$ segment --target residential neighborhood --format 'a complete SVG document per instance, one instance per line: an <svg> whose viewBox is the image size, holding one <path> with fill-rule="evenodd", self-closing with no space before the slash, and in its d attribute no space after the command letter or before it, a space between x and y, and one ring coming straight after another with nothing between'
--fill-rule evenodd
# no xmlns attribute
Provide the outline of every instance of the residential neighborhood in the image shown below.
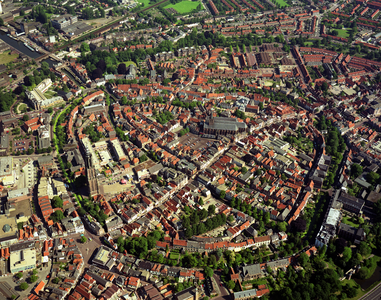
<svg viewBox="0 0 381 300"><path fill-rule="evenodd" d="M325 299L376 299L381 293L381 92L380 3L376 1L247 0L169 1L144 0L39 2L6 0L0 3L0 299L137 300L170 300Z"/></svg>

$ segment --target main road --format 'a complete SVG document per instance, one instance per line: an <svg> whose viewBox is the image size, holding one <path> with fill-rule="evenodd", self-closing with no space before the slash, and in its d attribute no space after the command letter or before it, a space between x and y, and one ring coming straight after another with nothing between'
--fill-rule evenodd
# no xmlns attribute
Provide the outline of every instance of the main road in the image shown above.
<svg viewBox="0 0 381 300"><path fill-rule="evenodd" d="M378 285L369 292L360 298L358 299L361 300L377 300L381 298L381 283L378 284Z"/></svg>

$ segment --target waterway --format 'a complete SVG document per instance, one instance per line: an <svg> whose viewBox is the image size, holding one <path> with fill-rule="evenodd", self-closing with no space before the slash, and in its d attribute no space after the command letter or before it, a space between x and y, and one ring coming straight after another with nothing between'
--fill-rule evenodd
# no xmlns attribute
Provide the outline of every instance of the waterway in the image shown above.
<svg viewBox="0 0 381 300"><path fill-rule="evenodd" d="M357 278L353 278L357 284L358 283L361 287L361 288L365 290L369 288L373 283L381 281L381 267L379 266L377 266L374 273L373 274L369 279L366 279L362 280Z"/></svg>
<svg viewBox="0 0 381 300"><path fill-rule="evenodd" d="M43 55L43 54L32 51L25 46L23 42L19 41L17 41L9 37L5 32L1 31L0 32L0 39L2 40L6 43L20 52L26 55L32 59L36 59ZM52 66L57 62L52 61L50 58L48 59L43 60L48 63L50 67L54 67Z"/></svg>
<svg viewBox="0 0 381 300"><path fill-rule="evenodd" d="M19 41L17 41L9 37L5 32L1 31L0 32L0 39L7 43L8 44L22 53L33 59L35 59L41 56L42 56L42 54L32 51L25 46L23 42Z"/></svg>

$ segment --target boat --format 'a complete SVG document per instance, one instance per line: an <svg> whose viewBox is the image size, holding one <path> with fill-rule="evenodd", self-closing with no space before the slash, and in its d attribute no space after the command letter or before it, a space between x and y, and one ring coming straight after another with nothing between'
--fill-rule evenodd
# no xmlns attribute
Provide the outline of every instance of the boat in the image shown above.
<svg viewBox="0 0 381 300"><path fill-rule="evenodd" d="M26 43L23 44L30 50L34 52L35 51L34 48L33 48Z"/></svg>
<svg viewBox="0 0 381 300"><path fill-rule="evenodd" d="M13 36L9 34L7 34L7 36L14 40L16 40L18 39Z"/></svg>

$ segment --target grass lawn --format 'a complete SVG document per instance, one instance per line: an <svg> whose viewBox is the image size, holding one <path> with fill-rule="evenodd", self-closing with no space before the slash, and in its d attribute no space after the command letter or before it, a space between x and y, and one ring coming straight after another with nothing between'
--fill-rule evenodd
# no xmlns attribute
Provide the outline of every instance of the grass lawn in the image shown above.
<svg viewBox="0 0 381 300"><path fill-rule="evenodd" d="M132 64L136 66L136 63L132 61L126 61L128 62L124 62L126 66L127 67Z"/></svg>
<svg viewBox="0 0 381 300"><path fill-rule="evenodd" d="M338 35L338 36L344 38L348 38L349 36L349 32L352 30L349 28L347 29L335 29L333 30L337 30L339 34Z"/></svg>
<svg viewBox="0 0 381 300"><path fill-rule="evenodd" d="M172 260L177 260L179 258L180 254L178 253L172 253L171 251L169 259L170 258Z"/></svg>
<svg viewBox="0 0 381 300"><path fill-rule="evenodd" d="M10 55L10 51L5 51L4 53L0 54L0 60L2 64L6 64L11 62L15 60L19 56L18 54L14 54Z"/></svg>
<svg viewBox="0 0 381 300"><path fill-rule="evenodd" d="M343 223L351 226L357 228L359 227L359 224L357 223L352 222L349 217L345 216L342 219L342 221Z"/></svg>
<svg viewBox="0 0 381 300"><path fill-rule="evenodd" d="M191 1L184 1L174 4L170 4L164 7L165 9L170 8L171 8L175 9L178 13L183 14L192 12L195 8L196 9L199 4L201 4L198 0L197 2Z"/></svg>
<svg viewBox="0 0 381 300"><path fill-rule="evenodd" d="M27 108L27 105L24 103L20 103L17 109L19 113L22 112L20 113L26 112Z"/></svg>
<svg viewBox="0 0 381 300"><path fill-rule="evenodd" d="M305 42L305 44L304 42L305 46L312 46L313 44L313 42Z"/></svg>
<svg viewBox="0 0 381 300"><path fill-rule="evenodd" d="M289 6L288 3L287 3L283 0L272 0L272 2L274 2L278 4L282 7L288 7Z"/></svg>
<svg viewBox="0 0 381 300"><path fill-rule="evenodd" d="M138 2L144 4L144 7L148 7L150 4L150 0L138 0Z"/></svg>

